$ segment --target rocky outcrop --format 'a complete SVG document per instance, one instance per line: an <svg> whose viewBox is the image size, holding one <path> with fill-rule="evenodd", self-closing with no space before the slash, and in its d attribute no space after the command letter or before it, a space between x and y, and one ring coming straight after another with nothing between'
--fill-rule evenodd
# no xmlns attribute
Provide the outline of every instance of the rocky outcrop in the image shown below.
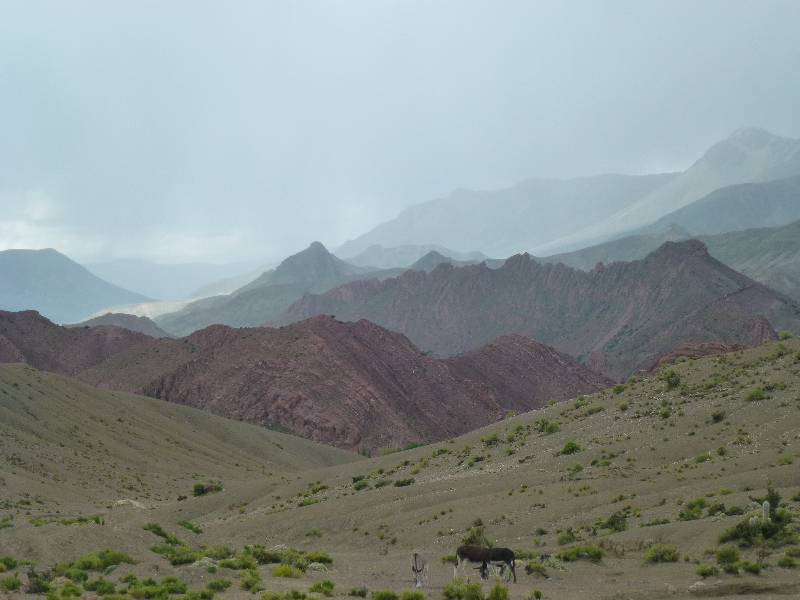
<svg viewBox="0 0 800 600"><path fill-rule="evenodd" d="M695 239L682 242L667 242L642 260L598 266L588 273L559 264L540 264L525 253L510 258L497 270L481 265L458 267L443 263L430 273L409 270L397 278L351 282L319 295L308 294L284 312L264 324L270 327L281 326L319 314L333 314L348 322L364 318L408 336L418 347L443 357L461 354L512 332L541 341L592 365L602 364L603 356L609 369L604 373L620 380L651 364L659 356L685 342L751 343L755 334L774 338L774 330L800 330L800 305L789 298L759 284L712 258L703 244Z"/></svg>

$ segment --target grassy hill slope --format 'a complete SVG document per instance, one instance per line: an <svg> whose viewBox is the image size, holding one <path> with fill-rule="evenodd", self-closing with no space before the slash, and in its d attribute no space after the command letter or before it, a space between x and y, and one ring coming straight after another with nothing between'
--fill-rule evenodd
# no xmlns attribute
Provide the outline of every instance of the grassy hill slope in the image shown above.
<svg viewBox="0 0 800 600"><path fill-rule="evenodd" d="M334 596L345 596L352 587L401 591L411 587L410 554L417 549L430 559L431 579L423 592L433 599L453 575L452 566L439 562L469 536L518 550L517 584L509 584L509 598L524 600L538 588L546 599L584 597L590 581L592 598L663 598L694 595L726 598L763 596L792 597L798 593L796 570L788 568L799 548L800 485L795 472L800 450L800 340L789 339L748 350L679 362L657 379L634 378L616 388L514 417L449 441L365 460L339 460L335 450L324 448L334 465L322 468L324 461L309 443L235 423L223 436L214 417L155 401L99 391L18 365L3 366L0 374L4 432L0 519L11 526L1 530L4 554L49 564L108 547L124 550L141 563L121 566L105 577L116 585L130 571L139 577L175 575L197 591L217 576L235 582L220 598L252 597L238 585L240 572L211 558L201 565L175 565L149 549L165 541L141 526L155 522L193 549L223 544L245 556L245 544L292 546L302 552L325 550L333 560L328 572L307 571L300 580L269 576L275 564L254 565L263 587L271 591L302 590L326 578L335 583ZM761 547L719 541L719 535L759 513L770 481L781 500L778 506L795 520L784 528L781 542ZM127 432L133 403L152 411L134 431L148 440L128 462L118 455L116 439L139 442ZM689 594L688 588L704 578L695 571L717 565L717 550L726 548L738 551L737 575L721 569ZM222 491L178 501L176 496L209 477L223 479ZM28 520L73 517L97 514L102 524L36 524ZM106 473L105 460L114 460L134 489ZM263 453L229 435L264 436ZM594 561L558 554L582 546L597 555ZM647 562L654 549L674 552L674 562ZM262 467L264 459L277 460L277 442L284 446L286 464ZM47 416L47 410L69 406L54 424L38 423ZM121 496L142 503L144 509L109 502ZM186 519L203 531L197 535L176 524ZM303 466L288 474L292 459ZM76 394L83 411L70 404Z"/></svg>

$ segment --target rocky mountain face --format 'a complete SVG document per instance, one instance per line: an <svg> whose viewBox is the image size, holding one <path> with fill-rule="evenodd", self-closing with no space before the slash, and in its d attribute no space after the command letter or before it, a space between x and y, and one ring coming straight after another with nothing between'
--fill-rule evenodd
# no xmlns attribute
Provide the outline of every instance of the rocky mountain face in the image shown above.
<svg viewBox="0 0 800 600"><path fill-rule="evenodd" d="M543 406L549 398L564 399L601 390L610 382L564 355L520 336L509 336L486 348L450 361L441 361L421 351L405 337L364 320L348 324L324 315L279 329L261 328L235 329L221 325L208 327L180 340L156 339L109 325L70 329L55 325L31 311L20 313L0 313L0 362L27 362L41 369L68 375L102 388L143 394L198 408L223 416L289 431L315 441L347 449L386 447L439 440L463 433L503 418L508 412L520 412Z"/></svg>
<svg viewBox="0 0 800 600"><path fill-rule="evenodd" d="M74 261L52 249L38 250L10 250L0 251L0 310L12 311L35 310L53 321L60 323L73 323L81 320L108 306L149 301L147 297L118 287L99 278Z"/></svg>
<svg viewBox="0 0 800 600"><path fill-rule="evenodd" d="M281 312L306 293L320 293L347 282L367 276L369 269L352 265L334 256L319 242L314 242L305 250L289 257L273 270L268 271L231 294L201 299L187 305L179 311L158 316L154 320L160 328L182 337L212 324L223 324L235 327L252 327ZM395 275L402 271L387 272L384 276Z"/></svg>
<svg viewBox="0 0 800 600"><path fill-rule="evenodd" d="M492 270L484 265L457 268L447 264L438 266L431 274L411 270L393 279L352 282L320 295L306 295L284 313L266 322L266 326L281 326L319 314L332 314L347 321L365 318L409 337L418 347L444 357L466 352L508 333L518 333L550 345L596 367L604 367L606 375L623 379L683 342L759 343L764 338L775 336L775 329L800 331L800 306L789 298L759 284L712 258L703 243L692 240L678 243L668 242L640 261L599 266L588 273L559 264L540 264L527 255L511 256L501 268Z"/></svg>
<svg viewBox="0 0 800 600"><path fill-rule="evenodd" d="M452 250L436 244L409 245L387 248L379 244L375 244L351 257L343 257L346 261L354 265L381 269L398 268L408 268L428 254L434 252L457 261L481 262L489 257L479 252L461 252Z"/></svg>
<svg viewBox="0 0 800 600"><path fill-rule="evenodd" d="M86 328L82 327L68 328L56 325L35 311L24 311L16 312L0 311L0 362L25 362L32 365L36 368L64 375L74 375L115 355L125 348L136 345L149 338L143 334L133 332L118 326L104 325Z"/></svg>
<svg viewBox="0 0 800 600"><path fill-rule="evenodd" d="M543 407L549 399L561 400L573 398L578 394L591 394L609 386L611 382L594 371L590 370L571 356L525 336L510 333L479 348L455 357L442 360L456 377L484 383L505 409L519 413ZM530 395L532 390L536 391L535 396Z"/></svg>
<svg viewBox="0 0 800 600"><path fill-rule="evenodd" d="M781 227L762 227L715 235L705 235L698 238L706 245L711 255L733 269L763 284L789 296L796 301L800 301L800 278L796 277L800 269L800 220ZM691 238L687 231L678 225L673 225L657 234L642 234L630 236L573 252L546 257L536 260L547 263L560 262L574 268L589 271L601 262L607 264L620 261L631 261L640 259L656 249L665 241L679 241Z"/></svg>

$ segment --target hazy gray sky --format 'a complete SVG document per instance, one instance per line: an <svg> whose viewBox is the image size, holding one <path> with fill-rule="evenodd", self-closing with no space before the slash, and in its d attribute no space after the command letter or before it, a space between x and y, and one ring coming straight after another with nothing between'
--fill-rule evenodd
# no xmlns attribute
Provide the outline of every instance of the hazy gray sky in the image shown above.
<svg viewBox="0 0 800 600"><path fill-rule="evenodd" d="M0 0L0 249L52 247L81 262L136 256L162 262L252 260L284 257L319 239L331 249L394 216L404 207L449 194L454 188L498 189L530 177L568 177L613 172L632 174L686 169L709 146L742 126L760 126L777 135L800 138L800 1L529 2L399 1L73 1Z"/></svg>

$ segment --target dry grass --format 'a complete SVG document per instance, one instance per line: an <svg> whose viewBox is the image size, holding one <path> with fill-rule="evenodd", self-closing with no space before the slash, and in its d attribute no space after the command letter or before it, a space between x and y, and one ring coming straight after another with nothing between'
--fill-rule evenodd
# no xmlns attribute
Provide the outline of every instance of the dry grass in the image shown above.
<svg viewBox="0 0 800 600"><path fill-rule="evenodd" d="M194 565L175 567L148 548L164 541L141 525L154 522L192 547L226 545L240 551L246 544L287 545L306 551L326 549L334 561L330 573L310 572L299 581L270 577L271 566L258 567L267 590L301 589L324 578L334 581L337 596L353 588L406 590L413 585L409 558L415 549L427 556L431 567L429 598L452 578L452 566L441 563L480 518L485 535L498 545L552 554L569 547L558 542L569 531L578 543L599 545L606 552L602 561L548 562L546 580L525 574L523 559L517 565L518 584L509 586L509 597L523 599L539 588L545 598L653 598L687 594L699 563L711 565L719 534L745 517L718 515L680 522L678 516L694 498L755 511L751 496L764 496L769 478L797 518L800 503L791 499L800 488L796 473L800 455L800 363L794 362L800 343L791 339L731 355L687 361L673 367L681 383L669 392L665 380L631 380L620 393L606 392L520 415L447 442L370 459L153 399L103 391L19 365L0 365L0 518L12 515L11 526L0 530L4 554L48 564L107 547L123 550L143 562L109 575L112 580L132 570L141 576L175 573L192 586L221 575L236 580L236 572L223 568L213 575ZM797 594L795 572L774 566L757 575L722 575L707 580L697 594L721 596ZM641 566L644 552L654 543L671 543L681 555L680 562ZM98 515L104 524L64 525L54 522L36 527L27 519L74 518ZM222 482L223 491L193 498L192 485L212 478ZM615 533L604 527L615 512L624 515L628 529ZM572 455L558 454L568 439L577 441L582 450ZM540 433L542 419L559 422L558 432ZM751 403L744 399L757 386L769 397ZM176 524L185 519L204 530L198 535ZM221 597L242 597L246 592L233 585ZM354 492L353 479L361 476L369 487ZM396 488L395 481L414 478L414 484ZM755 550L742 549L743 557L756 560ZM126 498L144 506L114 504ZM778 549L765 562L777 565Z"/></svg>

